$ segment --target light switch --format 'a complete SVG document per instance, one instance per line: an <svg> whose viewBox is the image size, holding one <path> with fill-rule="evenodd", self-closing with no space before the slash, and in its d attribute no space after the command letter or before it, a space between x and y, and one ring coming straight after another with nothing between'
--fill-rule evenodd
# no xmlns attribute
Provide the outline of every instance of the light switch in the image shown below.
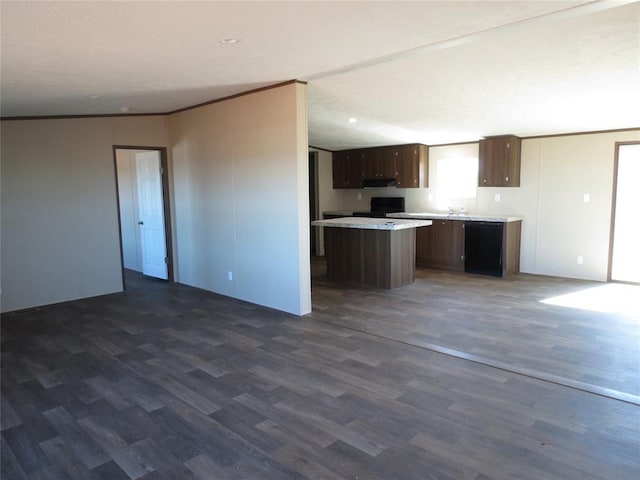
<svg viewBox="0 0 640 480"><path fill-rule="evenodd" d="M501 200L501 195L500 193L496 193L494 196L494 201L496 202L500 202Z"/></svg>
<svg viewBox="0 0 640 480"><path fill-rule="evenodd" d="M590 201L590 195L587 193L586 192L583 196L583 199L584 203L589 203Z"/></svg>

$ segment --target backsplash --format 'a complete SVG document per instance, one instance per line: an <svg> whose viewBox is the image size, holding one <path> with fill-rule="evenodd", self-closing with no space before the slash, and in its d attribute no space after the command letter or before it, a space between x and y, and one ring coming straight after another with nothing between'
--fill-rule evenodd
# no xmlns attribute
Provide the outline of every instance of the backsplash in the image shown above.
<svg viewBox="0 0 640 480"><path fill-rule="evenodd" d="M368 210L372 196L380 197L389 196L404 196L406 203L406 212L446 212L449 206L458 214L463 207L466 213L511 214L518 214L517 208L519 196L519 188L499 188L483 187L477 189L476 198L450 199L439 199L433 188L411 189L383 188L377 189L349 190L340 191L342 198L340 204L336 209L363 211Z"/></svg>

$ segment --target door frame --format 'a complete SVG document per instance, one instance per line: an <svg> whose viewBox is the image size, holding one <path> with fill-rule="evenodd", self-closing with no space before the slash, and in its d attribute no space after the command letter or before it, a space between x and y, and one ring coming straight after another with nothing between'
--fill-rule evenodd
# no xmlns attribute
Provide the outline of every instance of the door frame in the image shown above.
<svg viewBox="0 0 640 480"><path fill-rule="evenodd" d="M121 217L119 196L118 177L117 159L116 154L117 150L135 150L158 151L160 160L163 208L165 237L167 260L167 281L171 283L175 283L174 272L173 252L172 239L171 216L169 192L169 173L166 147L141 146L123 145L113 145L112 149L115 175L115 184L118 218L118 228L122 277L123 289L126 289L125 280L124 255L123 250Z"/></svg>
<svg viewBox="0 0 640 480"><path fill-rule="evenodd" d="M612 269L614 242L615 221L618 181L619 154L620 146L629 145L636 145L640 144L640 141L623 141L621 142L615 142L614 153L614 167L613 178L612 201L611 214L609 248L609 253L607 275L607 281L612 282ZM628 283L619 281L615 282L624 283Z"/></svg>

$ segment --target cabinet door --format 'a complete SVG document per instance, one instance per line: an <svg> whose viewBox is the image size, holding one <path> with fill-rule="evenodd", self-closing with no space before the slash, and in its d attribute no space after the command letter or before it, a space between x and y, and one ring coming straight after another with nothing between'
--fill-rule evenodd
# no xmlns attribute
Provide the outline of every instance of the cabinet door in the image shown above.
<svg viewBox="0 0 640 480"><path fill-rule="evenodd" d="M434 259L437 265L441 268L456 270L463 270L464 266L463 261L464 231L464 223L460 221L444 220L438 220L433 223L437 226L436 233L436 237L434 240Z"/></svg>
<svg viewBox="0 0 640 480"><path fill-rule="evenodd" d="M400 153L400 149L396 147L386 147L379 149L380 153L378 155L378 173L381 178L397 178L397 161Z"/></svg>
<svg viewBox="0 0 640 480"><path fill-rule="evenodd" d="M364 178L371 179L380 177L380 173L379 166L381 161L382 153L382 149L378 148L372 148L366 150L363 156L363 164Z"/></svg>
<svg viewBox="0 0 640 480"><path fill-rule="evenodd" d="M449 224L448 229L448 239L446 264L451 270L464 271L464 221L448 221Z"/></svg>
<svg viewBox="0 0 640 480"><path fill-rule="evenodd" d="M348 157L347 151L338 151L332 153L332 166L333 188L335 189L348 188Z"/></svg>
<svg viewBox="0 0 640 480"><path fill-rule="evenodd" d="M501 137L493 137L481 140L479 146L479 175L478 186L484 186L503 187L520 185L520 138L513 136L503 136Z"/></svg>
<svg viewBox="0 0 640 480"><path fill-rule="evenodd" d="M424 179L428 179L427 164L427 149L425 145L414 144L402 146L399 150L396 161L397 177L397 188L416 188L428 186L428 182Z"/></svg>
<svg viewBox="0 0 640 480"><path fill-rule="evenodd" d="M506 140L505 150L506 164L505 186L510 187L520 187L521 156L521 138L514 136L509 136Z"/></svg>
<svg viewBox="0 0 640 480"><path fill-rule="evenodd" d="M364 161L364 178L396 178L396 171L395 150L391 147L375 147L377 148L366 149L363 161Z"/></svg>
<svg viewBox="0 0 640 480"><path fill-rule="evenodd" d="M433 260L436 265L445 265L448 263L449 255L448 248L449 250L450 237L450 221L444 220L435 220L433 224L435 234L433 240L434 245L432 250L433 256Z"/></svg>
<svg viewBox="0 0 640 480"><path fill-rule="evenodd" d="M479 186L503 186L501 179L506 167L504 151L504 143L499 139L482 139L479 145Z"/></svg>
<svg viewBox="0 0 640 480"><path fill-rule="evenodd" d="M503 245L502 250L503 266L503 276L520 273L520 254L521 232L521 221L505 222L503 230Z"/></svg>
<svg viewBox="0 0 640 480"><path fill-rule="evenodd" d="M345 150L343 151L333 152L332 157L333 179L333 189L356 188L362 188L363 170L363 166L362 151L354 150Z"/></svg>
<svg viewBox="0 0 640 480"><path fill-rule="evenodd" d="M354 150L349 152L349 157L347 163L347 180L348 188L362 188L363 184L363 175L365 151L363 150Z"/></svg>
<svg viewBox="0 0 640 480"><path fill-rule="evenodd" d="M463 256L464 250L464 231L463 227L464 223L460 221L444 220L433 220L433 224L428 227L421 227L416 230L416 263L421 266L441 269L462 271L464 268Z"/></svg>

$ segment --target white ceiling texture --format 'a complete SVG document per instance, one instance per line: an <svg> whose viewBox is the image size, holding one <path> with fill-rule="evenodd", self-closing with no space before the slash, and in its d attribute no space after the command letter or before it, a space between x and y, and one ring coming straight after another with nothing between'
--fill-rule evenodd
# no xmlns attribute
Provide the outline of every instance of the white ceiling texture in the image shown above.
<svg viewBox="0 0 640 480"><path fill-rule="evenodd" d="M308 82L309 144L332 150L354 147L418 142L432 145L476 140L483 136L505 134L527 136L640 127L640 1L504 1L322 2L298 1L270 2L161 1L10 2L0 2L1 32L0 108L2 117L163 113L294 79ZM222 44L221 39L238 39L236 44Z"/></svg>

